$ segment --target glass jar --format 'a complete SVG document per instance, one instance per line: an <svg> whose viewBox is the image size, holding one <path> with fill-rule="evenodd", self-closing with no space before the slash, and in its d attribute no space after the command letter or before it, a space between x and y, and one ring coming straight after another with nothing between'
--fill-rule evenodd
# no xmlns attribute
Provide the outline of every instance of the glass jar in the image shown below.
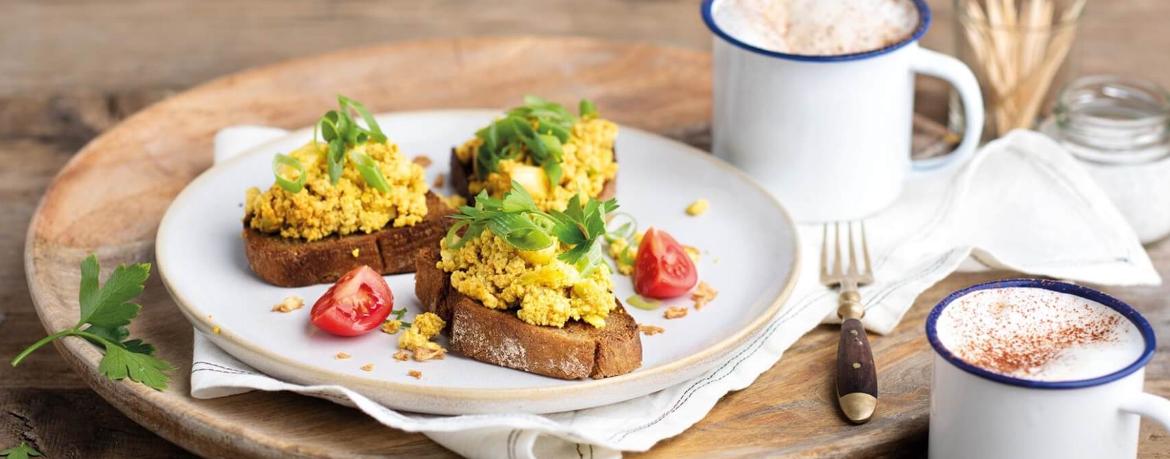
<svg viewBox="0 0 1170 459"><path fill-rule="evenodd" d="M1069 83L1057 97L1053 115L1042 124L1041 131L1055 139L1076 157L1115 204L1137 233L1143 243L1149 243L1170 234L1170 93L1156 84L1147 80L1107 75L1082 77Z"/></svg>

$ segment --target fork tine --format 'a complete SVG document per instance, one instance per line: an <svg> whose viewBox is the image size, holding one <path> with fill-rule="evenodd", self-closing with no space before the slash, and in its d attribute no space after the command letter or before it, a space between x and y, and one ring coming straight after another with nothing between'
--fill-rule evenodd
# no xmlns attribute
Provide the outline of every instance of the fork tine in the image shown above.
<svg viewBox="0 0 1170 459"><path fill-rule="evenodd" d="M823 224L821 260L821 268L820 275L822 283L827 282L829 278L828 266L827 262L828 246L829 240L828 242L827 233L828 223Z"/></svg>
<svg viewBox="0 0 1170 459"><path fill-rule="evenodd" d="M833 275L837 277L843 276L841 253L841 247L839 222L834 222L835 234L835 239L834 266Z"/></svg>
<svg viewBox="0 0 1170 459"><path fill-rule="evenodd" d="M862 251L865 264L865 275L871 277L873 276L873 272L870 259L866 237L864 221L860 222L861 236Z"/></svg>
<svg viewBox="0 0 1170 459"><path fill-rule="evenodd" d="M848 272L851 277L857 277L858 275L857 262L854 245L852 230L852 222L847 222L847 231L849 255L849 263Z"/></svg>

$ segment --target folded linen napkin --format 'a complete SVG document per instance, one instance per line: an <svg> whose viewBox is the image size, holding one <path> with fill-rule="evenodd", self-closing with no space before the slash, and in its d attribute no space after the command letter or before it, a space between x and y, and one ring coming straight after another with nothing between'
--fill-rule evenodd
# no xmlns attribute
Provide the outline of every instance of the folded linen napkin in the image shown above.
<svg viewBox="0 0 1170 459"><path fill-rule="evenodd" d="M952 173L911 181L896 204L865 222L877 283L860 290L867 310L866 325L879 334L891 331L921 292L953 271L971 254L989 266L1072 280L1114 285L1159 284L1160 278L1133 231L1093 181L1067 152L1045 136L1031 131L1015 131L983 148L967 166ZM703 418L724 394L744 388L776 363L790 344L824 320L835 320L836 294L817 283L822 226L805 224L799 229L804 257L798 284L784 308L770 324L707 374L662 391L625 402L573 412L542 415L519 414L442 416L395 412L341 386L302 386L283 382L260 373L222 351L196 331L191 394L197 398L216 398L255 390L296 392L356 407L388 427L422 433L455 452L470 458L618 458L622 451L645 451L661 440L678 434ZM220 161L250 147L285 134L284 130L247 126L223 129L216 137L215 160Z"/></svg>

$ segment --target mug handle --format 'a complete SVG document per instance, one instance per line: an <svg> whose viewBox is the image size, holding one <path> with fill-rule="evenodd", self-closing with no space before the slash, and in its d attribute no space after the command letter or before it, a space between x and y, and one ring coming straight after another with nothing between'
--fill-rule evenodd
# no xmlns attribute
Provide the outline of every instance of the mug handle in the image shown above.
<svg viewBox="0 0 1170 459"><path fill-rule="evenodd" d="M1121 404L1121 411L1148 417L1156 421L1169 431L1170 429L1170 400L1151 394L1143 392L1139 392Z"/></svg>
<svg viewBox="0 0 1170 459"><path fill-rule="evenodd" d="M980 141L984 124L984 109L982 95L977 81L971 70L963 63L953 57L923 48L918 48L912 59L911 68L916 72L937 77L945 80L955 87L964 107L965 133L959 146L949 155L912 161L911 176L921 176L951 170L964 164L972 157Z"/></svg>

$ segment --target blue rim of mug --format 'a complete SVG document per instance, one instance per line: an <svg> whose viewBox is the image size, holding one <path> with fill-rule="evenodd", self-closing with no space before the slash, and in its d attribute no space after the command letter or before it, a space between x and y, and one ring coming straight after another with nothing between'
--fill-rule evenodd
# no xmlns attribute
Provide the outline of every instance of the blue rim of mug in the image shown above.
<svg viewBox="0 0 1170 459"><path fill-rule="evenodd" d="M919 12L919 22L913 33L908 37L897 43L878 49L855 53L823 56L817 55L809 55L791 54L773 51L754 46L733 37L716 24L713 14L713 9L715 2L723 0L704 0L701 5L701 12L703 19L707 26L715 35L732 44L746 50L767 56L791 60L809 62L838 62L859 60L886 54L903 47L910 43L918 40L926 32L931 20L931 11L924 0L912 0Z"/></svg>
<svg viewBox="0 0 1170 459"><path fill-rule="evenodd" d="M957 291L949 295L937 304L929 314L926 321L926 333L929 342L938 355L953 365L971 374L1000 383L1022 387L1041 389L1073 389L1091 387L1109 383L1130 375L1145 366L1151 359L1156 346L1156 339L1153 330L1148 321L1129 305L1100 291L1067 282L1039 279L1010 279L974 285ZM1038 288L1072 295L1099 303L1115 310L1136 326L1140 331L1144 340L1145 347L1140 357L1129 365L1115 372L1089 379L1064 381L1041 381L1016 378L992 372L975 366L955 356L942 344L937 335L936 324L944 309L952 302L975 291L1000 288Z"/></svg>

